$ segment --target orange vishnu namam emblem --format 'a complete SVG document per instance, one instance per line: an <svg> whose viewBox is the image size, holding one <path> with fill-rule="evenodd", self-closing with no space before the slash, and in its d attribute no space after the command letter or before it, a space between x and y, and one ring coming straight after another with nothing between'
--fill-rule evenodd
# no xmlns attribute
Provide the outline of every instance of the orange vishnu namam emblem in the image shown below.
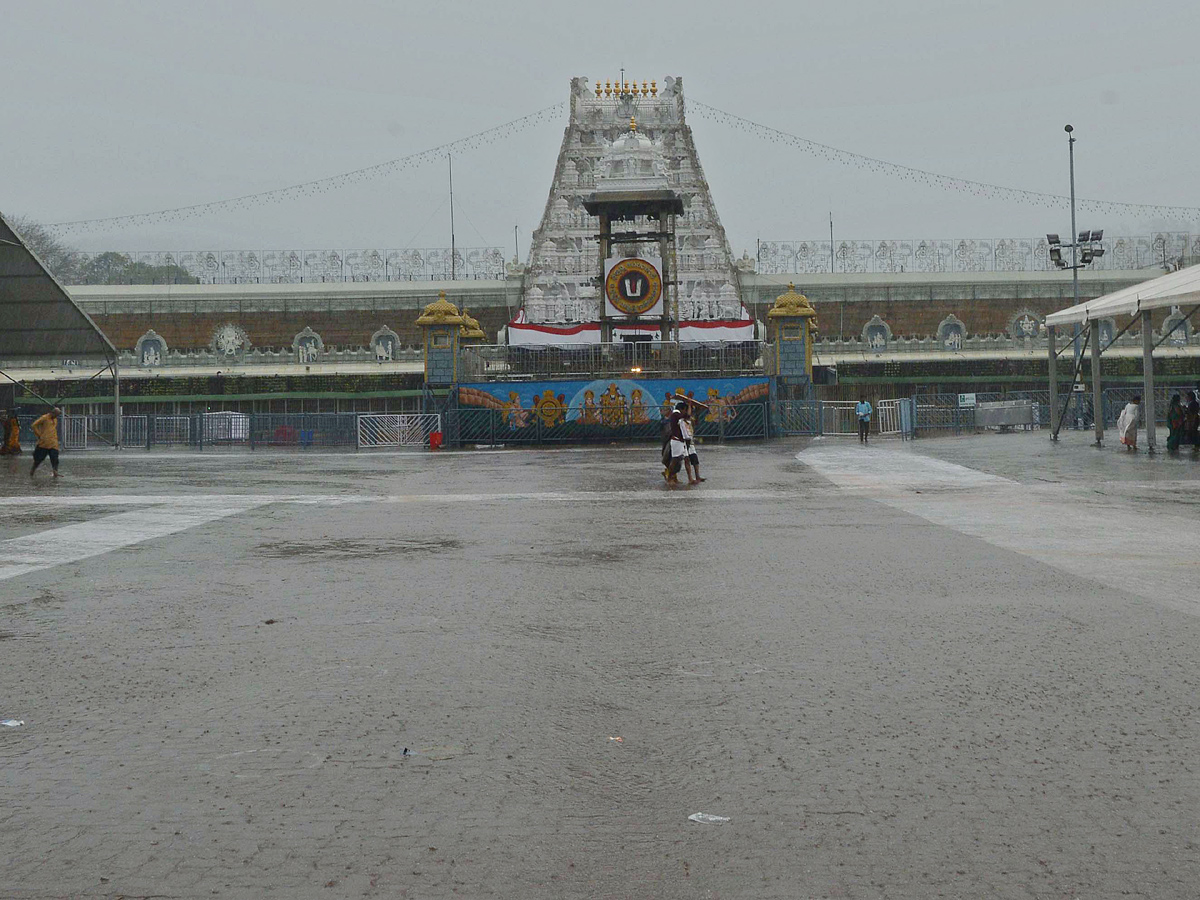
<svg viewBox="0 0 1200 900"><path fill-rule="evenodd" d="M651 310L662 298L662 278L657 268L649 261L637 258L630 258L616 262L610 270L605 281L606 296L612 306L627 316L640 316Z"/></svg>

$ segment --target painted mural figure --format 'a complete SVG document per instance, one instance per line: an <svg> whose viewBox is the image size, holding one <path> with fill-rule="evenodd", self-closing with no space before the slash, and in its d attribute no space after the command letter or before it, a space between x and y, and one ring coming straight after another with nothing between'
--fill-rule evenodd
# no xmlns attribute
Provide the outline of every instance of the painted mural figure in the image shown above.
<svg viewBox="0 0 1200 900"><path fill-rule="evenodd" d="M705 416L705 422L731 422L737 415L736 409L729 403L728 398L720 398L718 389L711 387L708 391L708 402L709 410Z"/></svg>
<svg viewBox="0 0 1200 900"><path fill-rule="evenodd" d="M595 401L594 391L590 390L585 390L581 418L582 424L589 425L593 425L600 424L601 421L599 409Z"/></svg>
<svg viewBox="0 0 1200 900"><path fill-rule="evenodd" d="M630 411L631 421L635 424L645 424L650 421L649 406L643 402L643 390L634 388L631 392L631 398Z"/></svg>
<svg viewBox="0 0 1200 900"><path fill-rule="evenodd" d="M618 427L625 424L626 416L626 400L615 383L611 383L606 391L602 394L600 399L601 415L603 424L610 427Z"/></svg>
<svg viewBox="0 0 1200 900"><path fill-rule="evenodd" d="M509 400L500 404L500 408L506 421L511 429L527 427L529 411L523 409L521 401L517 392L509 391Z"/></svg>

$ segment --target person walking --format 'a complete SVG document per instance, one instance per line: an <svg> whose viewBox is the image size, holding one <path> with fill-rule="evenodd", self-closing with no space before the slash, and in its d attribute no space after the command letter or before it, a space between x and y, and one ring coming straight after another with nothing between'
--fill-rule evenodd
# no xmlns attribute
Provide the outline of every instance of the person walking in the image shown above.
<svg viewBox="0 0 1200 900"><path fill-rule="evenodd" d="M692 406L690 403L681 422L681 430L683 434L686 454L684 464L688 472L688 482L690 486L706 481L699 475L699 463L695 440L695 423L692 413Z"/></svg>
<svg viewBox="0 0 1200 900"><path fill-rule="evenodd" d="M49 412L35 420L32 425L32 429L36 437L36 444L33 454L33 465L30 472L31 479L35 476L36 471L42 461L49 457L54 478L61 477L58 470L59 464L58 420L61 413L60 409L56 407Z"/></svg>
<svg viewBox="0 0 1200 900"><path fill-rule="evenodd" d="M1184 412L1180 394L1176 393L1171 396L1166 418L1169 431L1167 441L1167 451L1177 451L1183 435L1184 421Z"/></svg>
<svg viewBox="0 0 1200 900"><path fill-rule="evenodd" d="M1121 443L1130 451L1137 451L1137 434L1141 399L1140 395L1135 395L1122 411L1118 419L1117 428Z"/></svg>
<svg viewBox="0 0 1200 900"><path fill-rule="evenodd" d="M858 422L858 430L860 443L867 444L868 440L870 423L873 410L872 406L865 397L861 397L857 403L855 409Z"/></svg>
<svg viewBox="0 0 1200 900"><path fill-rule="evenodd" d="M20 443L20 424L15 410L10 410L4 424L3 444L0 448L0 455L9 456L21 455L22 451Z"/></svg>
<svg viewBox="0 0 1200 900"><path fill-rule="evenodd" d="M687 454L683 428L683 421L687 413L687 401L680 401L668 418L669 435L668 440L669 463L664 475L668 485L673 487L679 484L677 476Z"/></svg>

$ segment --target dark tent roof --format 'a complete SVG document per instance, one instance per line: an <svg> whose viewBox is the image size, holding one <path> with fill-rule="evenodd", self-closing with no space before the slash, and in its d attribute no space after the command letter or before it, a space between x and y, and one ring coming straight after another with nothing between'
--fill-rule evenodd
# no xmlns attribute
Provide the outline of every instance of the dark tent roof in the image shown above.
<svg viewBox="0 0 1200 900"><path fill-rule="evenodd" d="M102 357L110 361L116 359L116 350L104 334L71 298L65 290L0 214L0 363L16 360L49 359L54 360Z"/></svg>

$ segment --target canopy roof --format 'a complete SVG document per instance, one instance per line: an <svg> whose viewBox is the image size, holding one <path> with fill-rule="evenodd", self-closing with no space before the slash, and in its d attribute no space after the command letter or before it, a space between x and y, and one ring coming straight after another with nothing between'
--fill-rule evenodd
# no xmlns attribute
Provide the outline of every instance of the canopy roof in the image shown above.
<svg viewBox="0 0 1200 900"><path fill-rule="evenodd" d="M1135 315L1141 311L1189 304L1200 304L1200 264L1163 275L1130 287L1119 290L1051 314L1046 319L1046 325L1057 325L1081 323L1103 317Z"/></svg>
<svg viewBox="0 0 1200 900"><path fill-rule="evenodd" d="M7 360L103 358L111 361L117 357L115 348L93 321L78 307L65 290L0 214L0 363Z"/></svg>

